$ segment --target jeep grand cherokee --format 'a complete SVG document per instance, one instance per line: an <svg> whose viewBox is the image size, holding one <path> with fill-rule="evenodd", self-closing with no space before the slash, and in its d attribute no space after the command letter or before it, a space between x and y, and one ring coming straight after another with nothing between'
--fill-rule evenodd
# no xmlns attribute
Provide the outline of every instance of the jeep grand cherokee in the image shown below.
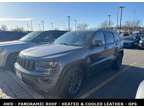
<svg viewBox="0 0 144 108"><path fill-rule="evenodd" d="M82 31L68 32L56 39L54 43L51 45L44 45L38 46L24 50L20 53L16 63L15 64L16 72L19 77L26 83L36 88L41 91L48 92L52 93L59 97L71 98L77 96L80 90L84 80L91 71L89 73L88 71L94 68L99 69L99 65L105 66L107 66L103 64L113 64L110 66L114 69L119 69L122 63L123 53L123 48L121 40L117 34L117 33L109 31L103 30L97 30L93 31Z"/></svg>

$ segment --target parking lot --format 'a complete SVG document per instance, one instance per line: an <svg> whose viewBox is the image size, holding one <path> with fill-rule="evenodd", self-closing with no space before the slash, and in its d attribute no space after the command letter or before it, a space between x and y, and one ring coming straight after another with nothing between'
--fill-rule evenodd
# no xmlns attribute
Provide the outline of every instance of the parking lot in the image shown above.
<svg viewBox="0 0 144 108"><path fill-rule="evenodd" d="M98 73L90 78L88 78L81 91L78 98L94 98L98 99L105 98L135 98L136 92L139 84L143 79L144 81L144 50L136 49L126 49L124 50L124 54L123 65L119 72L118 70L117 72L110 69L106 69ZM43 97L45 96L37 92L30 87L26 85L20 80L17 78L13 72L8 71L1 69L0 72L0 98L6 98L27 99L32 98L36 99L41 98L53 98L49 96Z"/></svg>

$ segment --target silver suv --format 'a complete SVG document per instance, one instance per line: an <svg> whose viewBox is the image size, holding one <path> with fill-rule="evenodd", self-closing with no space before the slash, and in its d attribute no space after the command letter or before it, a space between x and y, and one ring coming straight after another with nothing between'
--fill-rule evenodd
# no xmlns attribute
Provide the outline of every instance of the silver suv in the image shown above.
<svg viewBox="0 0 144 108"><path fill-rule="evenodd" d="M35 31L28 34L22 38L18 40L14 41L0 42L0 67L8 69L13 70L15 61L16 61L17 56L20 51L24 49L29 48L36 45L45 44L49 44L51 43L57 38L61 35L65 33L67 31L60 31L54 30L52 31Z"/></svg>

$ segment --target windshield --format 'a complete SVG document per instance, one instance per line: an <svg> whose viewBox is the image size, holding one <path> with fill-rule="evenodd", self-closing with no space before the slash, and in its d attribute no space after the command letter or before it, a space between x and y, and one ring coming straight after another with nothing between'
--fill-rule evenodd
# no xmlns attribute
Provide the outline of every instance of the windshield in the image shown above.
<svg viewBox="0 0 144 108"><path fill-rule="evenodd" d="M54 43L57 44L69 45L74 46L85 46L88 42L91 37L93 32L81 31L82 32L78 31L80 32L70 32L66 33L57 39L56 39Z"/></svg>
<svg viewBox="0 0 144 108"><path fill-rule="evenodd" d="M29 42L33 40L35 38L40 35L41 32L37 31L29 33L19 40L23 41L28 42Z"/></svg>

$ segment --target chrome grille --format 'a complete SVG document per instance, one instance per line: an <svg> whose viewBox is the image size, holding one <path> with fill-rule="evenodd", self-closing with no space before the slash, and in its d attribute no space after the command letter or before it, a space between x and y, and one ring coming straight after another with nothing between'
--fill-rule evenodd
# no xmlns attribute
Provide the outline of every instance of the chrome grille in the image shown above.
<svg viewBox="0 0 144 108"><path fill-rule="evenodd" d="M30 70L34 70L35 68L35 61L27 58L21 57L20 56L17 60L18 63L25 69Z"/></svg>

